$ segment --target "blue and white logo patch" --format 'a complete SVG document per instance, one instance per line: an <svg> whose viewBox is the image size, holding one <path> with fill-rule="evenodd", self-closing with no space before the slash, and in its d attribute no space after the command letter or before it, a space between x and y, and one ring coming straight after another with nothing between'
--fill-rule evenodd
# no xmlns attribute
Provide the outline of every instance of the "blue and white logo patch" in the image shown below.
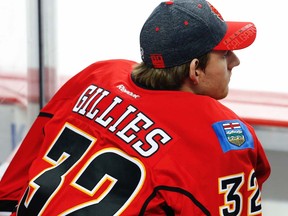
<svg viewBox="0 0 288 216"><path fill-rule="evenodd" d="M239 150L249 148L254 148L254 143L253 138L250 132L244 123L243 123L239 120L226 120L224 121L217 122L212 125L212 126L217 136L222 148L223 152L226 152L232 150Z"/></svg>

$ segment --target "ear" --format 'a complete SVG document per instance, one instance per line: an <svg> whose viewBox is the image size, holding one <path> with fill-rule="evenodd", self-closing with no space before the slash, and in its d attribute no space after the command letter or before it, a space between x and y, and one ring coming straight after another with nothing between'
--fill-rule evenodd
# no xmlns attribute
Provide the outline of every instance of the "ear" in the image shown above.
<svg viewBox="0 0 288 216"><path fill-rule="evenodd" d="M190 64L189 76L191 80L194 85L198 85L199 81L200 70L197 68L199 61L198 59L193 59Z"/></svg>

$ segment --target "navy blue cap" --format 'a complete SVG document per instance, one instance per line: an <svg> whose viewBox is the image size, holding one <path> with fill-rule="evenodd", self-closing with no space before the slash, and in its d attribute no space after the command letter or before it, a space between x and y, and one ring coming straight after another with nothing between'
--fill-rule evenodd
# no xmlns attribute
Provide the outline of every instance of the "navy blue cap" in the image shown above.
<svg viewBox="0 0 288 216"><path fill-rule="evenodd" d="M174 0L160 3L148 18L144 24L140 33L140 37L141 57L143 62L148 66L155 68L167 68L181 65L209 52L213 50L234 50L244 48L252 44L256 36L256 28L254 24L250 22L225 22L220 14L210 3L205 0Z"/></svg>

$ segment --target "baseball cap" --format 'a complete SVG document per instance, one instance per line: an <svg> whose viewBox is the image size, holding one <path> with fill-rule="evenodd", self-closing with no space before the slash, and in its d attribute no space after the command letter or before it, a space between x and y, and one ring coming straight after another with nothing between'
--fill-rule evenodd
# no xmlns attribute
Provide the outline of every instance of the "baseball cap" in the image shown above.
<svg viewBox="0 0 288 216"><path fill-rule="evenodd" d="M142 61L148 66L155 68L167 68L177 66L185 63L195 58L205 54L213 50L237 50L245 48L251 45L254 41L256 37L256 26L251 22L243 22L225 21L215 7L205 0L176 0L172 1L161 2L153 11L144 24L140 33L140 44Z"/></svg>

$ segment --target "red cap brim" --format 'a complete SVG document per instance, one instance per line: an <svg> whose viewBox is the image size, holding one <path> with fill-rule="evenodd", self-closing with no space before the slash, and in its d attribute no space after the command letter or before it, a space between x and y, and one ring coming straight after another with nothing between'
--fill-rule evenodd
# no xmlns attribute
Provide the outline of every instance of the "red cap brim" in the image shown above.
<svg viewBox="0 0 288 216"><path fill-rule="evenodd" d="M227 25L227 31L224 37L220 42L213 50L236 50L245 48L251 45L254 41L256 37L257 30L254 24L250 22L232 22L226 21Z"/></svg>

